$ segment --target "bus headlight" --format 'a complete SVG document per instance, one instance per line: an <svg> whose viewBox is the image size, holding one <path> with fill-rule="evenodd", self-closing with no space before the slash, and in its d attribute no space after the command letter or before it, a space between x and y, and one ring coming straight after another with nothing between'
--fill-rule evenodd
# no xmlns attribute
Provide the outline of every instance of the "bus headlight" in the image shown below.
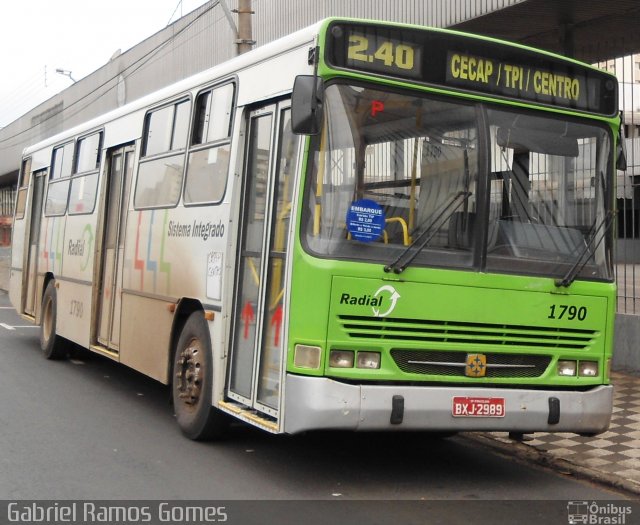
<svg viewBox="0 0 640 525"><path fill-rule="evenodd" d="M336 368L352 368L354 365L354 351L336 350L331 350L329 358L329 366Z"/></svg>
<svg viewBox="0 0 640 525"><path fill-rule="evenodd" d="M371 352L365 351L363 352L358 352L357 355L356 367L363 369L380 369L380 353L376 352Z"/></svg>
<svg viewBox="0 0 640 525"><path fill-rule="evenodd" d="M577 369L577 362L572 360L560 360L557 367L558 375L563 376L575 376Z"/></svg>
<svg viewBox="0 0 640 525"><path fill-rule="evenodd" d="M294 366L301 368L316 369L320 368L322 348L318 347L300 344L296 344L294 348Z"/></svg>
<svg viewBox="0 0 640 525"><path fill-rule="evenodd" d="M594 377L598 375L598 361L579 361L578 375L582 377Z"/></svg>

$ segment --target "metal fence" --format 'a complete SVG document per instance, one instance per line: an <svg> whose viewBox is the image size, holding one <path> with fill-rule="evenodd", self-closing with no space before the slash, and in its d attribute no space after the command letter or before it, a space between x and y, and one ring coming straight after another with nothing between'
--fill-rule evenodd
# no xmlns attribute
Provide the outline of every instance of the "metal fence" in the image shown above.
<svg viewBox="0 0 640 525"><path fill-rule="evenodd" d="M16 191L15 187L5 187L0 189L0 217L13 217L14 203L15 199Z"/></svg>
<svg viewBox="0 0 640 525"><path fill-rule="evenodd" d="M640 315L640 55L634 55L598 63L598 67L608 70L616 75L620 82L620 108L623 114L627 160L627 170L617 172L617 203L618 219L617 223L616 276L618 287L618 313Z"/></svg>

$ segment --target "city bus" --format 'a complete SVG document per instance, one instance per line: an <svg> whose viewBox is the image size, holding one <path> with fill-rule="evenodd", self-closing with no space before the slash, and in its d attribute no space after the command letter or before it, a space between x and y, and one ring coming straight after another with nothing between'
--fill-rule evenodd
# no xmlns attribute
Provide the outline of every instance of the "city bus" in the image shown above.
<svg viewBox="0 0 640 525"><path fill-rule="evenodd" d="M132 368L170 387L177 423L186 436L195 440L218 438L234 418L276 434L321 430L423 431L443 434L470 431L601 433L608 428L612 410L610 375L616 295L613 265L615 172L623 163L616 77L575 60L520 45L449 30L358 19L330 18L221 64L26 148L21 161L13 234L9 297L20 315L40 326L40 348L47 359L65 358L72 343Z"/></svg>

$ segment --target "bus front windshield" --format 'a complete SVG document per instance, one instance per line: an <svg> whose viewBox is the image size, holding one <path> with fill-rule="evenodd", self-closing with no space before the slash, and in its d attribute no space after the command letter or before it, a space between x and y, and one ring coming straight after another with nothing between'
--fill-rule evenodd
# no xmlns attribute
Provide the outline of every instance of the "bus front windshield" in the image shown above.
<svg viewBox="0 0 640 525"><path fill-rule="evenodd" d="M312 140L301 237L306 250L319 257L377 262L387 267L398 259L410 260L411 267L465 268L470 270L548 276L561 279L574 268L579 279L611 280L611 209L610 187L612 161L610 132L601 124L547 113L535 114L518 108L489 106L459 100L385 91L375 88L334 83L325 89L324 125L320 134Z"/></svg>

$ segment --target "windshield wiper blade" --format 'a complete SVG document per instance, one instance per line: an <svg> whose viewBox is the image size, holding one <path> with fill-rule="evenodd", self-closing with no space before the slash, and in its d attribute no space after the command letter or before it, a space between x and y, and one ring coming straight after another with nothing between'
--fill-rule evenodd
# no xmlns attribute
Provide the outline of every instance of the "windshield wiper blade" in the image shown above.
<svg viewBox="0 0 640 525"><path fill-rule="evenodd" d="M472 193L468 191L460 191L447 202L443 205L441 210L433 220L403 252L392 262L384 267L384 271L388 273L392 271L397 274L402 273L437 233L439 228L448 220L459 207ZM413 253L403 264L398 264L414 247L416 247Z"/></svg>
<svg viewBox="0 0 640 525"><path fill-rule="evenodd" d="M556 287L568 287L573 283L597 248L604 239L613 222L615 210L609 210L605 217L597 227L579 255L574 264L565 275L562 279L557 279L555 282ZM603 230L599 240L593 244L601 230Z"/></svg>

